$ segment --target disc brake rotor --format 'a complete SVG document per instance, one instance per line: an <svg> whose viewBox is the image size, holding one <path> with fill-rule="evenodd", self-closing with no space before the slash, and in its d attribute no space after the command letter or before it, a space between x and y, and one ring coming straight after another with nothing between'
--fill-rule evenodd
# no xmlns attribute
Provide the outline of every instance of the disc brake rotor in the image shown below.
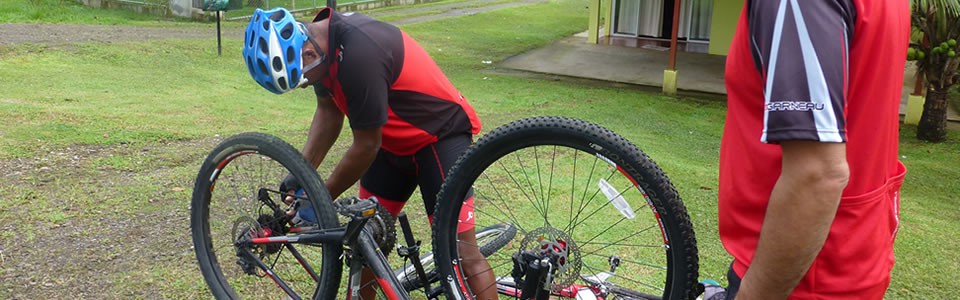
<svg viewBox="0 0 960 300"><path fill-rule="evenodd" d="M533 251L543 256L551 258L554 265L553 279L551 289L556 291L568 286L579 278L580 270L582 265L580 252L574 241L567 233L552 227L547 226L532 230L525 235L521 242L521 250Z"/></svg>

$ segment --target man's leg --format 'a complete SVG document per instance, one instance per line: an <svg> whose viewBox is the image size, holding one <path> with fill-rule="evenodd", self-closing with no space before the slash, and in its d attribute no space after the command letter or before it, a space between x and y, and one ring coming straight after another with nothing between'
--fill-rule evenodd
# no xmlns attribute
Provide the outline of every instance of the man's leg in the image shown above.
<svg viewBox="0 0 960 300"><path fill-rule="evenodd" d="M727 273L728 285L726 291L726 299L731 300L735 298L739 288L741 282L741 278L736 274L737 273L733 270L732 263Z"/></svg>
<svg viewBox="0 0 960 300"><path fill-rule="evenodd" d="M475 226L473 220L473 199L471 196L463 205L459 218L458 235L458 248L465 274L467 277L467 282L477 299L485 300L492 299L497 299L497 291L495 274L487 261L480 251L475 232Z"/></svg>
<svg viewBox="0 0 960 300"><path fill-rule="evenodd" d="M415 158L418 168L418 179L426 210L431 219L436 207L436 197L448 171L456 161L460 154L468 148L472 142L472 136L465 134L446 138L422 149L416 153ZM497 299L497 294L495 277L489 264L481 253L477 244L474 223L472 189L468 194L459 217L460 223L458 227L458 247L468 284L478 300Z"/></svg>

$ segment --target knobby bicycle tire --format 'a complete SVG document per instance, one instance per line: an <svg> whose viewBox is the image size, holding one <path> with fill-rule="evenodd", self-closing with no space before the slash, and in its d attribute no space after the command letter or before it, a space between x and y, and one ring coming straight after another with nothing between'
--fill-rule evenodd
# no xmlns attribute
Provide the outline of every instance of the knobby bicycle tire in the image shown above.
<svg viewBox="0 0 960 300"><path fill-rule="evenodd" d="M663 299L694 299L699 292L698 275L698 256L694 232L685 208L677 192L667 177L655 163L635 145L619 135L603 127L581 120L559 117L535 117L516 121L498 128L483 137L463 154L452 168L439 193L433 240L437 264L447 296L452 299L473 299L472 292L468 286L457 250L456 229L461 207L469 189L474 186L475 198L480 191L474 185L490 166L501 158L529 147L543 146L590 153L601 161L615 166L616 170L633 181L632 185L643 194L646 203L633 204L652 208L645 210L656 217L655 225L662 235L663 251L655 255L665 255L665 274L661 290ZM514 180L517 186L525 185L522 180ZM550 183L552 187L554 174L550 173ZM540 232L540 238L552 234ZM524 194L536 199L535 190L532 195ZM541 183L538 188L543 189L545 184ZM548 212L542 211L545 219Z"/></svg>
<svg viewBox="0 0 960 300"><path fill-rule="evenodd" d="M191 224L194 246L200 268L211 292L217 299L235 299L240 298L234 291L221 269L221 263L231 267L237 267L229 262L221 262L217 259L211 236L210 223L210 208L212 191L216 189L217 180L223 169L230 166L231 162L244 155L257 155L265 157L280 165L299 180L316 213L317 225L321 228L334 228L338 226L338 220L331 203L330 196L316 172L297 150L287 143L273 136L261 133L243 133L228 138L218 145L205 159L196 179L191 206ZM322 265L318 274L319 281L314 292L314 299L333 299L336 295L342 273L342 265L339 259L342 252L342 244L322 245ZM278 184L282 177L268 180L277 180L270 182ZM276 186L264 186L264 188L276 188Z"/></svg>

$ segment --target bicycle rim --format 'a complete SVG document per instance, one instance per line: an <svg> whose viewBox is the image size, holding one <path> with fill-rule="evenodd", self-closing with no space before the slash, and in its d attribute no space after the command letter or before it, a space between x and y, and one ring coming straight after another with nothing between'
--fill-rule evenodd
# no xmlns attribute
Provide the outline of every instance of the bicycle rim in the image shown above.
<svg viewBox="0 0 960 300"><path fill-rule="evenodd" d="M551 282L548 287L554 295L575 296L576 289L598 282L629 289L644 294L673 299L693 298L697 291L697 254L695 237L685 209L673 186L657 165L629 141L602 127L575 119L559 118L532 118L517 121L494 130L464 154L453 168L440 194L434 238L438 266L451 297L471 298L474 290L489 287L467 287L465 283L470 276L462 266L471 262L462 260L457 252L458 241L454 230L464 197L471 186L474 191L474 222L478 228L496 223L511 223L519 229L517 236L501 250L487 258L497 277L510 278L513 267L512 255L529 250L552 259ZM519 296L501 292L501 298Z"/></svg>
<svg viewBox="0 0 960 300"><path fill-rule="evenodd" d="M333 298L339 283L341 268L338 258L342 250L341 245L299 244L275 244L255 246L236 246L236 242L261 237L296 235L297 228L285 221L284 216L289 206L282 201L282 196L276 189L279 182L289 173L299 179L314 208L317 225L312 229L337 227L337 221L329 201L329 197L316 174L293 147L274 137L262 134L240 134L224 141L207 158L197 177L192 206L192 229L195 248L199 264L213 295L221 299L276 299L288 296L288 292L295 293L291 298ZM281 282L290 288L286 291L280 286Z"/></svg>

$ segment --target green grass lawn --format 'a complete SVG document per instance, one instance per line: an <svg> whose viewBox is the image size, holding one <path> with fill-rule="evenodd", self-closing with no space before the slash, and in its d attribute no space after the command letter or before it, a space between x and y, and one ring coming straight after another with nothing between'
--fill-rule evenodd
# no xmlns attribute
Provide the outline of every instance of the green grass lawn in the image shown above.
<svg viewBox="0 0 960 300"><path fill-rule="evenodd" d="M0 184L0 224L9 224L0 235L0 251L8 259L0 264L0 276L8 276L16 265L9 260L17 245L67 256L80 250L47 241L58 234L50 225L91 225L99 222L130 224L117 230L125 236L149 236L149 248L138 248L125 239L111 239L117 246L95 253L105 284L99 292L120 297L154 293L162 298L200 298L207 294L190 246L187 215L192 182L203 156L214 146L213 139L245 131L263 131L283 137L300 148L315 105L311 90L299 90L279 97L262 89L250 79L240 55L241 39L224 39L223 57L217 57L214 39L95 43L60 46L25 45L0 47L0 148L0 160L8 163L32 159L47 170L29 170ZM504 75L482 60L498 61L586 29L588 12L584 1L556 0L545 3L402 27L431 53L452 81L471 101L484 122L484 133L509 121L531 116L560 115L584 119L609 128L634 142L664 169L682 196L694 223L700 247L701 277L722 280L730 260L721 246L716 229L717 160L725 110L724 102L687 97L673 98L633 88L578 81L559 81ZM896 246L898 260L888 295L889 299L939 299L948 294L960 269L960 259L953 249L960 249L960 134L951 131L948 142L940 144L918 143L913 137L915 127L901 127L901 158L909 169L902 197L902 226ZM56 13L9 1L0 4L0 22L73 23L187 26L115 11L84 9L69 1L39 0L26 2L56 8ZM39 282L50 276L57 285L68 287L95 273L81 263L67 264L51 275L26 273ZM83 149L96 159L71 161L55 154ZM83 238L99 232L94 227L66 226ZM0 282L0 298L13 297L9 290L24 290ZM346 133L332 155L338 155L350 141ZM157 255L141 259L127 248ZM329 173L333 157L320 168L321 176ZM417 229L424 237L427 230L423 225ZM122 262L126 254L137 259Z"/></svg>

